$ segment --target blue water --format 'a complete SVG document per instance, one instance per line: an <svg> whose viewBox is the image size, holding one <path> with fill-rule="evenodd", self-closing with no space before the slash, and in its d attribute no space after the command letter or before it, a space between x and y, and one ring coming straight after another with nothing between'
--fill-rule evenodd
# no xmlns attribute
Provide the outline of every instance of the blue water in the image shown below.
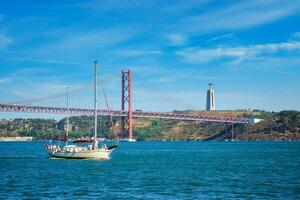
<svg viewBox="0 0 300 200"><path fill-rule="evenodd" d="M42 142L0 142L0 199L300 199L300 142L149 142L123 143L112 155L111 161L49 159L44 150Z"/></svg>

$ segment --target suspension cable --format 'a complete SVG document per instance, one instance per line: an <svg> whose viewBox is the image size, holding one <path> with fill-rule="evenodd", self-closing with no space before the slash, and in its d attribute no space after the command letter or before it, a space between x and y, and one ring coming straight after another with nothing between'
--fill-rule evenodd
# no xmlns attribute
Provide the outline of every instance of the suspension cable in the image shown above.
<svg viewBox="0 0 300 200"><path fill-rule="evenodd" d="M149 88L155 93L156 93L156 95L162 98L167 100L171 100L176 106L183 107L190 109L198 110L196 109L198 108L196 108L190 104L189 104L185 102L181 99L177 98L172 95L152 86L149 86L149 84L145 85L144 82L138 81L139 84L146 88L148 87Z"/></svg>
<svg viewBox="0 0 300 200"><path fill-rule="evenodd" d="M43 102L49 100L54 99L68 95L67 94L67 92L63 92L58 94L45 97L39 98L28 100L24 100L12 102L6 102L2 104L6 104L9 105L22 104L27 104L25 103L29 104L35 102ZM76 89L72 91L72 93L80 91L83 91L87 89L87 87L83 87L83 88Z"/></svg>
<svg viewBox="0 0 300 200"><path fill-rule="evenodd" d="M103 94L105 101L107 109L109 116L109 122L113 130L114 135L116 136L116 133L112 118L111 113L108 102L104 87L104 83L102 81L101 87L102 85Z"/></svg>

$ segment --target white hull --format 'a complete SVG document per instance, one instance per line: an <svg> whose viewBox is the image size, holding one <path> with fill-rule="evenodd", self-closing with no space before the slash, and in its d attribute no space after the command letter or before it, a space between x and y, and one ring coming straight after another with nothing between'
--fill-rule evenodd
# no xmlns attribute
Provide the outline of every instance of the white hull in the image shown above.
<svg viewBox="0 0 300 200"><path fill-rule="evenodd" d="M133 139L128 138L124 139L121 139L120 142L136 142L136 139Z"/></svg>
<svg viewBox="0 0 300 200"><path fill-rule="evenodd" d="M115 149L102 148L98 149L91 149L80 147L75 146L71 145L73 146L67 146L62 149L58 148L46 148L48 153L51 157L57 158L74 159L108 159L111 157L109 157L112 152Z"/></svg>
<svg viewBox="0 0 300 200"><path fill-rule="evenodd" d="M57 151L52 152L48 152L48 154L52 157L58 158L75 159L109 159L109 154L110 156L111 151L110 151L99 149L95 150L86 150L75 152Z"/></svg>

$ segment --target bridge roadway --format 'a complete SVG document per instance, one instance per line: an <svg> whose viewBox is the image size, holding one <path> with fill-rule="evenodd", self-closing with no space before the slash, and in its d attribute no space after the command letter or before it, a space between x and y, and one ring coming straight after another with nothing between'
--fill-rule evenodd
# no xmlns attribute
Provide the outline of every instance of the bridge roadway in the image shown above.
<svg viewBox="0 0 300 200"><path fill-rule="evenodd" d="M138 118L158 118L175 120L192 121L196 121L219 122L227 123L246 124L250 124L254 123L254 119L250 118L225 117L219 116L196 115L186 114L180 114L169 112L153 112L137 111L133 111L133 117ZM0 104L0 112L11 112L34 113L57 114L62 114L67 115L67 108L61 107L51 107L37 106L27 105L5 104ZM93 109L73 108L69 108L69 115L91 115L95 114ZM112 110L110 112L111 116L128 116L128 111ZM98 110L98 115L108 116L109 114L107 110Z"/></svg>

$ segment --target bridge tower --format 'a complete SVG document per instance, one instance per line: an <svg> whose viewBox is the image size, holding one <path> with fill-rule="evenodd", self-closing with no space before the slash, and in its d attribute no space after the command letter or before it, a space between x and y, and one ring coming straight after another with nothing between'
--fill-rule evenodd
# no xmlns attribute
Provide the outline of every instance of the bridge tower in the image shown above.
<svg viewBox="0 0 300 200"><path fill-rule="evenodd" d="M122 95L121 106L122 112L126 112L126 109L128 114L127 116L122 116L121 119L121 134L123 138L128 135L129 139L132 139L132 127L133 123L132 118L132 90L131 75L131 71L130 69L128 70L122 70Z"/></svg>

